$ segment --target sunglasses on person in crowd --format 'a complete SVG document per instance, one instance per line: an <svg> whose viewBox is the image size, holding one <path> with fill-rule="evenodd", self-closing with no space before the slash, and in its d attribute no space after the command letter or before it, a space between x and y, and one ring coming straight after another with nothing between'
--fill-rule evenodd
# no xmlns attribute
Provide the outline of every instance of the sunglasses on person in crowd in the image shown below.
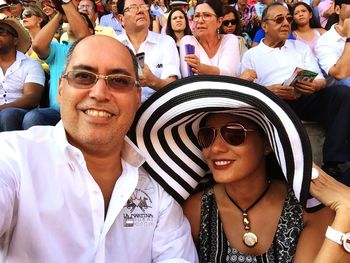
<svg viewBox="0 0 350 263"><path fill-rule="evenodd" d="M229 123L219 128L205 127L199 129L197 136L199 145L203 148L207 148L211 146L218 134L219 133L224 140L229 144L231 145L236 146L243 144L245 140L248 131L249 132L257 131L257 129L249 129L245 128L242 124L238 123Z"/></svg>
<svg viewBox="0 0 350 263"><path fill-rule="evenodd" d="M271 20L275 22L276 24L280 24L286 19L289 24L292 23L293 19L293 16L289 15L285 15L287 16L278 16L274 18L266 18L263 20Z"/></svg>
<svg viewBox="0 0 350 263"><path fill-rule="evenodd" d="M233 19L231 20L223 20L222 24L227 27L228 26L231 24L231 25L235 25L239 22L238 21L237 19Z"/></svg>
<svg viewBox="0 0 350 263"><path fill-rule="evenodd" d="M17 37L17 34L8 30L5 28L0 27L0 36L4 36L11 35L15 37Z"/></svg>
<svg viewBox="0 0 350 263"><path fill-rule="evenodd" d="M33 13L29 11L26 11L22 13L22 18L31 18L34 14Z"/></svg>
<svg viewBox="0 0 350 263"><path fill-rule="evenodd" d="M112 90L117 91L128 91L132 89L135 85L139 85L139 83L134 77L121 74L102 75L98 75L91 72L83 71L70 71L65 74L61 77L67 79L69 85L79 89L88 89L95 85L99 79L105 79L106 83Z"/></svg>

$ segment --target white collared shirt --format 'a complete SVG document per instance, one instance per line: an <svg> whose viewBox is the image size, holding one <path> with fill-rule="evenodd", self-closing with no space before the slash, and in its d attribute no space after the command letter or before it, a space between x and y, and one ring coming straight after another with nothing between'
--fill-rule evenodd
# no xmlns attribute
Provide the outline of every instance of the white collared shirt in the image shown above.
<svg viewBox="0 0 350 263"><path fill-rule="evenodd" d="M328 31L321 35L317 42L315 49L317 58L322 69L328 74L331 67L333 67L341 56L344 50L345 46L345 42L346 38L339 35L335 29L335 25L333 25Z"/></svg>
<svg viewBox="0 0 350 263"><path fill-rule="evenodd" d="M105 219L104 202L102 192L88 170L82 152L68 143L63 125L61 121L56 127L36 126L26 131L12 132L2 132L0 136L0 262L60 262L124 262L197 262L197 256L191 235L189 223L182 213L182 208L140 166L144 162L144 158L128 138L125 139L122 155L123 172L116 182Z"/></svg>
<svg viewBox="0 0 350 263"><path fill-rule="evenodd" d="M16 59L14 63L7 69L5 75L0 67L0 105L7 104L15 101L23 96L23 89L25 83L36 83L44 86L45 80L45 75L40 63L38 61L28 57L21 52L17 51L16 54Z"/></svg>
<svg viewBox="0 0 350 263"><path fill-rule="evenodd" d="M175 42L170 36L148 31L147 37L136 52L126 33L125 32L117 36L117 40L118 40L131 49L135 54L143 52L145 53L145 64L147 64L151 71L156 77L161 79L165 79L171 76L177 76L177 78L181 78L180 69L179 55L176 46ZM155 90L149 87L142 87L142 102L148 99L155 91Z"/></svg>
<svg viewBox="0 0 350 263"><path fill-rule="evenodd" d="M317 63L317 60L313 54L309 46L297 40L289 40L289 38L281 48L272 48L268 46L261 41L258 46L252 48L245 52L242 59L241 72L248 68L255 70L257 75L256 83L265 86L276 84L282 84L286 79L290 78L296 67L316 72L320 74L316 78L320 79L324 78Z"/></svg>

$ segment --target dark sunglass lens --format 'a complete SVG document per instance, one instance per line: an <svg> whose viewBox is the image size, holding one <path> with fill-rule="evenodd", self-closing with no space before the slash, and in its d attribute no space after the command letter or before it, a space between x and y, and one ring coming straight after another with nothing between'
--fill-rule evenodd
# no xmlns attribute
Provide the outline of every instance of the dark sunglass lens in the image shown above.
<svg viewBox="0 0 350 263"><path fill-rule="evenodd" d="M237 146L243 143L245 139L245 132L243 128L239 126L234 126L230 125L232 126L223 126L221 129L221 134L225 141L230 144L236 146Z"/></svg>
<svg viewBox="0 0 350 263"><path fill-rule="evenodd" d="M275 21L277 24L281 24L284 20L284 17L277 17L275 20Z"/></svg>
<svg viewBox="0 0 350 263"><path fill-rule="evenodd" d="M134 82L133 83L133 79L126 76L112 75L108 77L108 82L109 86L113 88L114 89L118 89L116 90L123 89L128 89L132 87Z"/></svg>
<svg viewBox="0 0 350 263"><path fill-rule="evenodd" d="M198 135L197 136L199 145L203 148L206 148L210 146L214 140L215 132L215 130L211 128L202 128L198 131Z"/></svg>
<svg viewBox="0 0 350 263"><path fill-rule="evenodd" d="M292 23L293 19L293 17L291 16L287 16L286 18L288 23Z"/></svg>
<svg viewBox="0 0 350 263"><path fill-rule="evenodd" d="M74 84L81 85L90 85L94 83L95 83L96 77L94 74L87 72L80 72L76 71L78 72L69 72L68 75L68 80L71 80Z"/></svg>
<svg viewBox="0 0 350 263"><path fill-rule="evenodd" d="M26 18L31 18L33 14L29 12L26 12L21 15Z"/></svg>

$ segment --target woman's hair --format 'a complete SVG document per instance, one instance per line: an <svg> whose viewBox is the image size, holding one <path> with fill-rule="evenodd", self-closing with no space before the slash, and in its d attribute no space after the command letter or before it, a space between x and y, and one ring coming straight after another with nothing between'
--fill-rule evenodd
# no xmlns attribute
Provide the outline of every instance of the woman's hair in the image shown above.
<svg viewBox="0 0 350 263"><path fill-rule="evenodd" d="M315 16L311 7L307 4L303 2L298 2L292 6L292 10L291 12L294 18L294 12L297 7L301 5L303 5L308 11L308 12L312 14L312 16L309 21L310 28L321 28L321 26L319 21ZM293 19L293 21L291 27L291 28L293 31L297 29L298 27L298 26Z"/></svg>
<svg viewBox="0 0 350 263"><path fill-rule="evenodd" d="M223 9L223 16L227 15L228 14L233 13L235 17L236 20L238 21L236 25L235 31L232 33L238 36L242 36L242 31L240 21L240 17L238 12L234 7L230 6L224 6ZM221 33L225 34L223 30L223 25L221 25Z"/></svg>
<svg viewBox="0 0 350 263"><path fill-rule="evenodd" d="M179 8L175 8L170 11L167 21L166 30L166 34L170 36L177 42L176 36L174 31L171 25L171 23L172 15L175 13L173 12L179 11L184 15L185 19L186 26L184 30L184 35L192 35L192 33L189 24L188 18L186 14L183 10Z"/></svg>
<svg viewBox="0 0 350 263"><path fill-rule="evenodd" d="M31 12L34 15L40 18L42 18L42 22L40 24L40 28L42 28L48 23L49 19L48 17L39 6L34 3L30 3L26 5L23 10L27 10Z"/></svg>
<svg viewBox="0 0 350 263"><path fill-rule="evenodd" d="M218 18L223 16L223 9L222 2L219 0L198 0L196 6L198 6L200 4L204 4L204 3L209 5L214 11L217 17Z"/></svg>

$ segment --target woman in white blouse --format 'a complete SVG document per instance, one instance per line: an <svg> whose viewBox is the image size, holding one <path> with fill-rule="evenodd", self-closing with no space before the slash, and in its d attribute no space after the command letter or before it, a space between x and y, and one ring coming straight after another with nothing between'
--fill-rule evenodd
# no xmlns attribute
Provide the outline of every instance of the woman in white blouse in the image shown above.
<svg viewBox="0 0 350 263"><path fill-rule="evenodd" d="M211 0L199 0L197 4L193 18L194 26L194 36L184 36L180 42L180 55L181 71L183 78L193 74L205 74L222 75L237 76L239 70L240 60L239 46L237 37L232 34L223 35L218 33L222 22L222 6L221 1Z"/></svg>

